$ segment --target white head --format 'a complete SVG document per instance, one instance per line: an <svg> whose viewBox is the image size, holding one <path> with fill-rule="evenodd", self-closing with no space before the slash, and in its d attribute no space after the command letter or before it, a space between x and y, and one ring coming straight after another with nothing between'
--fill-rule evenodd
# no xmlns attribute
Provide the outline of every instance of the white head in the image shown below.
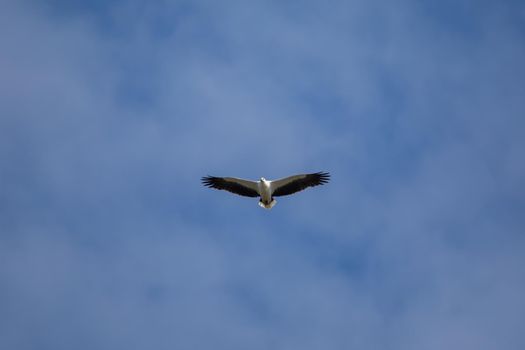
<svg viewBox="0 0 525 350"><path fill-rule="evenodd" d="M261 182L265 182L267 180L263 177L261 177L260 180Z"/></svg>

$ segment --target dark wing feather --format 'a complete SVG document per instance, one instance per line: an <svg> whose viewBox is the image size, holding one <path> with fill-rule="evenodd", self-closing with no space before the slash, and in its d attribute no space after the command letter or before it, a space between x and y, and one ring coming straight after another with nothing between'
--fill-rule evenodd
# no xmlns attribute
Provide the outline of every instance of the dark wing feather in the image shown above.
<svg viewBox="0 0 525 350"><path fill-rule="evenodd" d="M217 177L211 176L207 176L202 178L202 182L204 186L211 188L228 191L242 196L253 197L258 197L259 193L253 189L248 187L244 186L238 182L235 182L234 179L228 180L228 178Z"/></svg>
<svg viewBox="0 0 525 350"><path fill-rule="evenodd" d="M330 178L330 174L326 172L319 172L311 174L306 174L303 176L294 176L289 178L297 177L296 178L283 185L276 188L273 193L273 196L283 196L292 194L298 192L307 188L308 187L312 187L324 184L328 182ZM286 182L287 179L277 180L280 181Z"/></svg>

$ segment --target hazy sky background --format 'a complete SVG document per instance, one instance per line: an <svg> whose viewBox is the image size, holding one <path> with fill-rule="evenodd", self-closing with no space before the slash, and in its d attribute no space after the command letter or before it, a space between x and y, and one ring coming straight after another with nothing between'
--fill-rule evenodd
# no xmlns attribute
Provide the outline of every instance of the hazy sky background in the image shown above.
<svg viewBox="0 0 525 350"><path fill-rule="evenodd" d="M525 293L525 5L519 1L124 1L0 1L0 349L525 349ZM277 178L298 172L331 171L332 183L291 197L281 197L271 212L259 208L257 200L206 189L199 184L202 175Z"/></svg>

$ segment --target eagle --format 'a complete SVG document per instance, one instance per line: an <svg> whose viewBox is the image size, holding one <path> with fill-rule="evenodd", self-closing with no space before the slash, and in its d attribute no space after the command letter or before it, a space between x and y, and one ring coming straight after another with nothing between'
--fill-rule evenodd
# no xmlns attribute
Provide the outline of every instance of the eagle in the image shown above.
<svg viewBox="0 0 525 350"><path fill-rule="evenodd" d="M327 172L316 172L318 173L300 174L291 176L276 180L271 181L261 177L259 181L254 181L231 177L224 177L206 176L201 179L204 186L211 188L228 191L238 195L249 197L260 197L259 204L262 208L271 209L276 203L275 197L290 195L303 190L307 188L325 184L329 181L331 175Z"/></svg>

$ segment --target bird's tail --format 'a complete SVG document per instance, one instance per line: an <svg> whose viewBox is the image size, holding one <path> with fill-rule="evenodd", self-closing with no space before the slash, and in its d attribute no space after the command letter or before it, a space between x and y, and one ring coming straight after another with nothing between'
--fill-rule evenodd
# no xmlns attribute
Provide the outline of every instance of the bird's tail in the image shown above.
<svg viewBox="0 0 525 350"><path fill-rule="evenodd" d="M261 201L260 200L258 204L263 208L267 209L271 209L276 203L277 202L276 200L272 198L272 200L269 204L265 204L265 203Z"/></svg>

